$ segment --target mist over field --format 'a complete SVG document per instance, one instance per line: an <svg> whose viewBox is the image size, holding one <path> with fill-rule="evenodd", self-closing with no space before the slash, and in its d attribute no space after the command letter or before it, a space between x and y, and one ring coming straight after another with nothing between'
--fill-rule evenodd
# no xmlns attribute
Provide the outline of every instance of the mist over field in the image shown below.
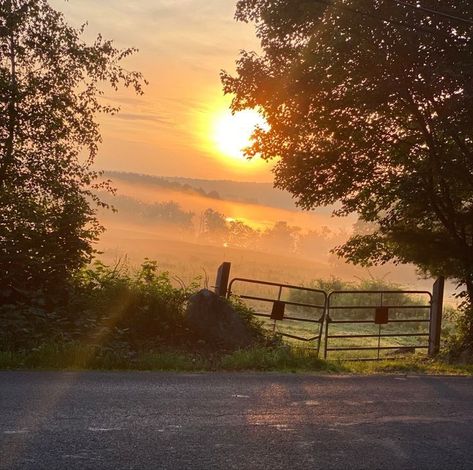
<svg viewBox="0 0 473 470"><path fill-rule="evenodd" d="M106 172L105 176L111 179L118 193L114 196L102 192L99 197L114 206L117 212L102 210L99 217L106 229L98 245L103 260L110 264L125 259L133 266L138 265L145 257L157 260L161 268L171 271L187 283L199 276L209 278L209 285L213 285L217 268L222 261L232 261L232 275L296 284L307 283L316 278L338 277L347 280L380 278L407 286L431 288L431 280L419 280L413 267L388 265L369 269L349 265L329 251L344 242L354 230L355 217L337 218L331 216L332 207L305 213L297 208L289 194L275 189L269 183L259 183L178 178L166 178L130 173Z"/></svg>

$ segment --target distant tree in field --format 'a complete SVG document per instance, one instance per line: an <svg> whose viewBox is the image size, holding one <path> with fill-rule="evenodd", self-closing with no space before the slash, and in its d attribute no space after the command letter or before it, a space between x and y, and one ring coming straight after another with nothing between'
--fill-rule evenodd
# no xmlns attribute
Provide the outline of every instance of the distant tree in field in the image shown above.
<svg viewBox="0 0 473 470"><path fill-rule="evenodd" d="M371 233L357 234L336 251L354 263L377 264L390 261L412 263L429 275L444 275L462 284L465 312L464 331L466 343L473 343L473 0L430 0L426 2L401 2L390 0L299 1L239 0L236 19L256 23L257 34L261 41L262 53L242 52L237 64L237 77L222 73L225 92L234 94L233 109L256 108L261 110L270 125L269 131L258 130L249 155L261 154L263 158L279 157L275 171L276 186L291 192L305 209L341 202L338 214L358 213L362 220L376 227ZM431 12L417 6L427 6Z"/></svg>
<svg viewBox="0 0 473 470"><path fill-rule="evenodd" d="M265 230L261 236L260 242L262 249L270 251L277 251L278 253L291 254L297 250L300 228L298 227L291 226L285 221L278 221L272 227Z"/></svg>
<svg viewBox="0 0 473 470"><path fill-rule="evenodd" d="M232 246L240 248L253 248L258 245L260 235L259 231L254 229L250 226L239 220L231 220L228 224L228 232L229 230L228 242L229 246Z"/></svg>
<svg viewBox="0 0 473 470"><path fill-rule="evenodd" d="M101 201L109 205L113 205L121 218L139 223L168 225L174 228L178 228L190 230L194 227L193 223L194 213L183 209L180 204L174 201L168 201L151 203L147 203L129 196L119 195L103 192L97 194Z"/></svg>
<svg viewBox="0 0 473 470"><path fill-rule="evenodd" d="M328 259L331 251L335 245L338 245L346 241L349 237L348 233L340 230L336 232L324 226L317 230L311 230L299 237L298 244L298 250L302 255L317 259Z"/></svg>
<svg viewBox="0 0 473 470"><path fill-rule="evenodd" d="M221 199L220 194L216 191L210 191L207 195L207 197L214 199L218 199L219 200Z"/></svg>
<svg viewBox="0 0 473 470"><path fill-rule="evenodd" d="M203 213L201 217L201 235L205 238L212 242L220 244L226 242L229 234L228 229L227 221L225 215L221 213L210 208L207 208Z"/></svg>
<svg viewBox="0 0 473 470"><path fill-rule="evenodd" d="M143 204L143 212L142 214L145 221L150 222L156 222L176 226L183 228L189 229L193 226L192 221L194 214L191 212L184 211L176 201L166 201L152 204Z"/></svg>
<svg viewBox="0 0 473 470"><path fill-rule="evenodd" d="M112 42L99 37L90 46L81 39L85 27L75 29L67 25L62 14L54 10L46 0L0 0L0 299L0 304L35 291L59 290L75 270L90 260L93 252L92 244L102 230L96 218L96 207L100 202L92 190L109 186L98 182L99 175L92 167L101 138L96 117L98 113L110 114L119 110L102 103L104 85L116 90L121 85L132 88L140 94L143 80L139 73L127 71L119 64L135 51L131 49L120 50L115 48Z"/></svg>

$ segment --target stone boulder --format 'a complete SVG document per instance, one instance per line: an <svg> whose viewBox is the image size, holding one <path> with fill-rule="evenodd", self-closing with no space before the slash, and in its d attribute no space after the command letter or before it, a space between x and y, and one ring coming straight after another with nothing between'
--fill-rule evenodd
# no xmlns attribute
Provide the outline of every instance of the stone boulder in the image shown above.
<svg viewBox="0 0 473 470"><path fill-rule="evenodd" d="M253 341L252 335L244 321L226 300L218 296L213 292L204 288L189 299L188 307L186 313L186 321L189 327L202 339L213 345L224 348L235 349L245 348L251 345Z"/></svg>

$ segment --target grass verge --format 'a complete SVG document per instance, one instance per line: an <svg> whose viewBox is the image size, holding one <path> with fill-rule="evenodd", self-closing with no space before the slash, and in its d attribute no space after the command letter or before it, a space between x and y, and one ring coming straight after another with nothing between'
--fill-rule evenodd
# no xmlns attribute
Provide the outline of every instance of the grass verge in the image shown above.
<svg viewBox="0 0 473 470"><path fill-rule="evenodd" d="M0 370L127 370L150 371L184 371L188 372L217 371L269 371L319 373L372 374L405 374L454 375L473 376L473 364L452 364L445 361L413 356L412 358L400 359L395 361L361 362L326 361L319 358L310 350L285 347L277 348L257 348L230 353L210 354L166 351L131 354L126 352L107 351L96 347L75 343L48 344L27 352L0 352Z"/></svg>

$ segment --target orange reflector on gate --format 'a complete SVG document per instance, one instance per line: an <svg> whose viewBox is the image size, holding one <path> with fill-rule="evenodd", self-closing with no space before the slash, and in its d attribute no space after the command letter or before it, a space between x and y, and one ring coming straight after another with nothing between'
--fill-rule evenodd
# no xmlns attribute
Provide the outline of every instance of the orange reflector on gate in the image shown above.
<svg viewBox="0 0 473 470"><path fill-rule="evenodd" d="M272 308L271 317L271 319L276 320L282 320L284 319L285 307L285 303L281 301L274 301Z"/></svg>
<svg viewBox="0 0 473 470"><path fill-rule="evenodd" d="M375 324L381 325L382 324L387 324L389 321L389 311L388 307L377 307L375 313Z"/></svg>

